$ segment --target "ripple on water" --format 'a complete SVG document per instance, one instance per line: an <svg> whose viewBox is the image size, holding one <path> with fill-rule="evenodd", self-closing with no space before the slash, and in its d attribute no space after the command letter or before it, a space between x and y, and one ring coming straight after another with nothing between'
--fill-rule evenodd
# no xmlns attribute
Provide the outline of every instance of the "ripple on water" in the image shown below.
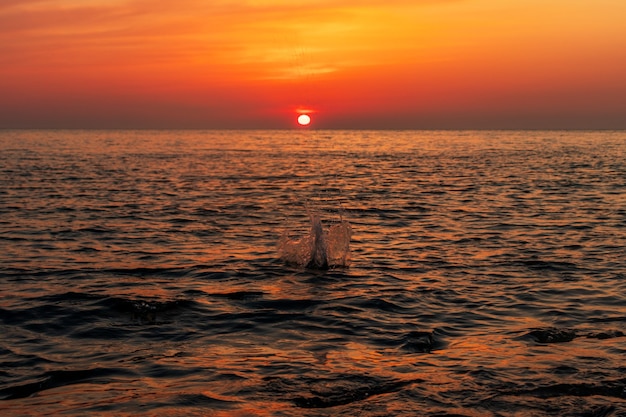
<svg viewBox="0 0 626 417"><path fill-rule="evenodd" d="M626 152L623 132L305 132L150 132L25 131L0 133L0 253L4 254L0 270L0 409L11 415L63 414L68 415L396 415L482 416L517 415L607 416L624 414L626 403L623 359L626 352L623 205ZM309 213L315 211L324 233L345 221L350 224L349 254L338 268L323 270L285 264L275 247L283 234L294 240L329 236L312 233Z"/></svg>

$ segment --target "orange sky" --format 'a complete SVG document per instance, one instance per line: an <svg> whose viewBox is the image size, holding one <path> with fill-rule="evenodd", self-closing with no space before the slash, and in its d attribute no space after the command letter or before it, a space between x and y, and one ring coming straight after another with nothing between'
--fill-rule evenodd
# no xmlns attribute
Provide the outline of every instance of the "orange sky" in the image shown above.
<svg viewBox="0 0 626 417"><path fill-rule="evenodd" d="M317 128L626 128L626 2L622 0L347 0L1 0L0 5L0 128L165 128L293 128L297 109L309 109Z"/></svg>

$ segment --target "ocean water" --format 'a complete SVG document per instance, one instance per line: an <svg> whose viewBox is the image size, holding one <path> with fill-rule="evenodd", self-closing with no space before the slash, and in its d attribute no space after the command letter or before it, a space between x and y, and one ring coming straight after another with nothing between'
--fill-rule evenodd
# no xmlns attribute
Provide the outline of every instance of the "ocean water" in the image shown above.
<svg viewBox="0 0 626 417"><path fill-rule="evenodd" d="M626 416L626 132L542 132L332 131L0 131L0 415L216 416ZM340 260L321 265L295 260L292 253L319 249L319 240L340 239Z"/></svg>

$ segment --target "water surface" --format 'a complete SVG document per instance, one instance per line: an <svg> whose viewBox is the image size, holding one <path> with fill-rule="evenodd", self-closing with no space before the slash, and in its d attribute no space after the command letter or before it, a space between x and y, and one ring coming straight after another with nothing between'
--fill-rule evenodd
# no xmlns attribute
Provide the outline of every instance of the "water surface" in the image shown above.
<svg viewBox="0 0 626 417"><path fill-rule="evenodd" d="M481 416L626 416L626 134L622 132L517 132L307 131L0 131L0 411L4 415L39 415L382 416L386 415ZM352 228L349 266L317 271L286 264L276 247L282 235L305 236L310 227L307 209L314 209L326 228L347 220Z"/></svg>

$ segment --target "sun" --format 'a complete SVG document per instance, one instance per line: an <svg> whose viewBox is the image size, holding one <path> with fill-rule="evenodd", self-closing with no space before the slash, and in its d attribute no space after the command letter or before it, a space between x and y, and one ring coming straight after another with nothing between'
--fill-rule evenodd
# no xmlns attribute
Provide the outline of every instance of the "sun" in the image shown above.
<svg viewBox="0 0 626 417"><path fill-rule="evenodd" d="M311 118L309 115L305 114L300 114L297 119L298 124L301 126L306 126L310 124L311 122Z"/></svg>

